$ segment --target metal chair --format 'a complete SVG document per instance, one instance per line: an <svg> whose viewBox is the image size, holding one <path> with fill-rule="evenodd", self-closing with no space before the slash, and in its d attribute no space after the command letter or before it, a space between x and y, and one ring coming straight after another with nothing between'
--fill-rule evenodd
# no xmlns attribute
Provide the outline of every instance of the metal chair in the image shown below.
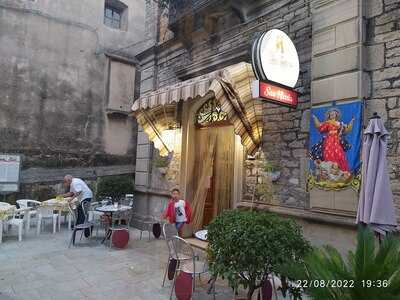
<svg viewBox="0 0 400 300"><path fill-rule="evenodd" d="M106 229L106 225L102 218L102 217L104 214L105 213L96 210L97 207L101 207L102 206L101 202L92 202L91 201L90 206L88 213L88 218L89 222L91 222L96 229L96 237L98 237L98 234L99 228L104 228L105 231Z"/></svg>
<svg viewBox="0 0 400 300"><path fill-rule="evenodd" d="M177 229L176 228L174 224L165 223L163 226L163 235L166 241L167 246L169 254L164 274L162 284L163 288L164 287L169 265L172 260L176 260L178 266L179 262L179 258L181 260L187 260L191 258L189 257L185 257L182 255L178 258L175 252L175 251L172 240L174 237L178 235Z"/></svg>
<svg viewBox="0 0 400 300"><path fill-rule="evenodd" d="M208 273L208 266L207 262L199 261L198 258L193 249L187 241L182 238L178 236L171 237L170 243L173 246L174 252L178 262L177 267L175 271L173 283L171 288L170 299L172 299L173 290L175 289L176 276L178 272L184 272L192 275L192 291L195 292L195 278L197 274L200 278L201 273L202 274Z"/></svg>
<svg viewBox="0 0 400 300"><path fill-rule="evenodd" d="M81 236L82 239L83 232L87 229L91 231L93 226L93 223L88 221L88 210L87 206L90 204L87 201L86 203L82 203L82 207L85 218L83 223L81 224L77 224L77 208L74 208L73 204L71 203L68 204L68 207L73 219L74 226L68 248L72 247L71 246L71 245L75 245L76 232L80 230L82 231Z"/></svg>

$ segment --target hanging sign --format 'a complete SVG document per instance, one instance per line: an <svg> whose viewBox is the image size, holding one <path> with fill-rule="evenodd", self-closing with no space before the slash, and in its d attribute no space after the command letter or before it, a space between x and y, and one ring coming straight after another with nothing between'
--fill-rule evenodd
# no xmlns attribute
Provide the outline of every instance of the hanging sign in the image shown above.
<svg viewBox="0 0 400 300"><path fill-rule="evenodd" d="M253 92L253 96L266 99L276 103L293 107L297 105L297 92L292 89L297 83L299 75L299 60L297 51L292 41L287 34L280 30L272 29L258 37L253 44L252 51L252 64L253 70L258 80L253 86L256 88Z"/></svg>
<svg viewBox="0 0 400 300"><path fill-rule="evenodd" d="M271 102L272 102L286 106L292 107L296 107L298 103L298 96L297 92L292 89L290 89L271 83L257 80L253 82L252 93L253 91L253 98L261 98L266 99Z"/></svg>

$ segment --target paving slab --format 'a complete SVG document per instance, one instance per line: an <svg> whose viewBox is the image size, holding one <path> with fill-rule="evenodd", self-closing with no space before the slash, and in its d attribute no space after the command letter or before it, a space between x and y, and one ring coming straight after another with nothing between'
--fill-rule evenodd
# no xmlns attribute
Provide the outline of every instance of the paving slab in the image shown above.
<svg viewBox="0 0 400 300"><path fill-rule="evenodd" d="M15 236L15 232L10 232L3 237L3 242L0 246L0 300L84 300L97 299L118 300L122 299L133 300L169 300L170 288L170 282L166 283L165 288L161 286L162 279L168 255L168 251L164 240L155 240L139 239L139 231L131 229L130 233L131 237L128 246L122 250L112 249L100 243L101 236L89 239L77 237L77 246L67 249L71 232L64 227L54 235L47 229L37 237L35 227L24 236L22 242L18 242ZM208 276L204 276L197 288L193 299L214 299L211 295L206 294ZM216 299L232 299L232 292L222 280L218 285Z"/></svg>

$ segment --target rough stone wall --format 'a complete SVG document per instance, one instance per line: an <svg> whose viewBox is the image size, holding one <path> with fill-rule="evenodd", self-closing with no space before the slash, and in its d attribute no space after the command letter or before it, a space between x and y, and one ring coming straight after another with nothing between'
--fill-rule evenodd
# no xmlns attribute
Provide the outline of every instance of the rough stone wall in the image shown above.
<svg viewBox="0 0 400 300"><path fill-rule="evenodd" d="M388 153L389 169L392 189L398 211L398 216L400 216L400 2L396 0L369 0L367 8L367 39L366 43L367 53L367 70L369 73L371 81L371 95L367 102L367 112L370 116L373 112L378 112L381 117L385 121L385 125L390 134L388 142Z"/></svg>
<svg viewBox="0 0 400 300"><path fill-rule="evenodd" d="M36 181L27 181L19 196L31 196L36 184L40 186L50 186L52 177L57 177L60 169L75 167L82 171L74 174L90 179L86 170L95 171L98 166L115 166L108 172L112 174L127 173L126 166L130 166L130 173L133 173L136 153L136 122L128 117L120 129L130 131L126 153L115 155L106 151L106 130L112 120L106 115L107 101L106 89L108 60L104 53L130 44L143 38L144 2L128 0L130 23L129 31L119 31L103 26L104 3L95 1L83 4L78 0L67 1L61 0L51 1L43 0L31 1L19 0L15 1L1 0L0 5L0 98L0 152L23 154L23 181L26 174L36 172ZM134 54L129 47L116 54L130 58Z"/></svg>
<svg viewBox="0 0 400 300"><path fill-rule="evenodd" d="M301 71L296 89L300 92L299 105L297 109L291 109L268 103L264 103L264 133L262 150L253 159L245 162L244 200L251 201L255 183L263 181L263 169L265 162L272 164L282 173L278 182L272 184L273 196L269 199L257 196L255 200L292 207L309 208L309 195L306 191L306 174L308 166L308 152L311 82L311 7L314 1L289 1L281 0L269 2L256 12L257 16L248 16L244 23L232 12L227 11L224 15L219 17L216 33L206 36L194 36L190 46L184 45L176 39L168 32L155 51L143 53L143 65L147 80L142 82L143 92L163 87L243 60L250 61L249 46L256 35L266 30L277 28L287 32L294 42L299 52ZM366 120L375 110L381 115L390 133L389 150L389 168L396 205L400 207L400 144L400 120L400 24L400 2L396 0L364 0L366 19L366 45L365 69L369 74L372 84L365 84L371 87L370 96L366 101ZM161 26L164 31L166 26Z"/></svg>
<svg viewBox="0 0 400 300"><path fill-rule="evenodd" d="M157 75L158 88L172 84L184 79L200 75L225 66L242 61L250 61L250 55L249 50L251 42L257 34L269 29L278 28L288 33L298 48L301 70L299 81L296 88L301 94L299 107L295 110L281 107L268 103L264 103L264 133L262 153L258 155L261 159L252 160L245 163L247 167L244 188L244 200L251 200L257 175L256 168L260 169L257 173L262 174L261 168L265 160L278 167L282 174L278 183L273 185L273 190L277 192L271 202L298 207L304 207L307 197L304 178L308 125L310 101L311 36L311 21L310 10L308 1L299 0L295 1L280 0L264 7L262 13L258 12L259 17L249 18L248 22L242 23L237 15L229 11L218 20L216 32L213 36L194 36L193 45L188 48L168 34L169 41L163 40L157 56L156 66L143 65L149 70L158 69ZM146 92L149 85L141 83L144 88ZM259 195L254 201L260 201ZM262 197L261 201L267 200Z"/></svg>

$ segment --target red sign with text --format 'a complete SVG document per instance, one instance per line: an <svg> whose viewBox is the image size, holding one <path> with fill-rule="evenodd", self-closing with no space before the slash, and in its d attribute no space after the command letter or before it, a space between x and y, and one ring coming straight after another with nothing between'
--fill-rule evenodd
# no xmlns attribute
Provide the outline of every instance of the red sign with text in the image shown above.
<svg viewBox="0 0 400 300"><path fill-rule="evenodd" d="M296 107L298 103L298 96L297 92L291 89L282 87L280 86L265 82L259 81L259 96L260 98L264 98L280 104L289 106L294 107Z"/></svg>

